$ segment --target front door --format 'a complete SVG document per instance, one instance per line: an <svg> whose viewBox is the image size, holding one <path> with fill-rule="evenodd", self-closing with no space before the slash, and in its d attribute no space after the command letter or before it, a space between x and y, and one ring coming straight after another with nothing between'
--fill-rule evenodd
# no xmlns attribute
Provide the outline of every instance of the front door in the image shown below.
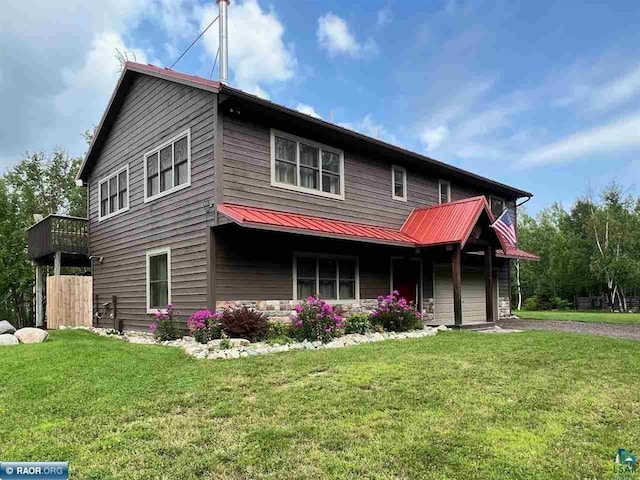
<svg viewBox="0 0 640 480"><path fill-rule="evenodd" d="M420 260L392 259L392 290L398 290L399 296L405 298L406 301L411 303L417 307L420 307Z"/></svg>

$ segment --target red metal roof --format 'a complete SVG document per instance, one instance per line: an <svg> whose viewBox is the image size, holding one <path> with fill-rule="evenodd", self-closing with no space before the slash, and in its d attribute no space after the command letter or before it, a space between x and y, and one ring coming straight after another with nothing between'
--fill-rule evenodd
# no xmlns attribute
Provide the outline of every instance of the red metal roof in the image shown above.
<svg viewBox="0 0 640 480"><path fill-rule="evenodd" d="M496 250L496 257L506 258L519 259L536 261L540 260L539 256L511 246L506 246L506 252L502 250Z"/></svg>
<svg viewBox="0 0 640 480"><path fill-rule="evenodd" d="M415 246L414 239L395 229L334 220L314 216L290 213L268 209L236 205L227 203L219 204L216 210L237 223L244 226L282 231L291 231L335 238L353 239L377 243L392 244L407 246Z"/></svg>
<svg viewBox="0 0 640 480"><path fill-rule="evenodd" d="M163 68L150 64L144 64L128 61L124 64L126 68L132 70L171 78L179 81L188 82L202 86L213 88L220 88L220 82L193 75L183 73L167 68Z"/></svg>
<svg viewBox="0 0 640 480"><path fill-rule="evenodd" d="M343 239L355 240L412 247L420 247L459 243L463 246L482 212L486 211L492 220L493 217L483 196L414 210L400 230L357 223L340 221L315 216L291 213L269 209L224 203L217 206L217 211L242 226ZM516 258L528 260L540 260L536 255L511 247L498 235L504 250L497 250L495 255L505 258Z"/></svg>
<svg viewBox="0 0 640 480"><path fill-rule="evenodd" d="M401 228L401 232L413 238L419 246L430 246L457 243L464 246L473 228L476 224L482 212L486 211L490 218L493 218L484 195L453 202L413 210Z"/></svg>

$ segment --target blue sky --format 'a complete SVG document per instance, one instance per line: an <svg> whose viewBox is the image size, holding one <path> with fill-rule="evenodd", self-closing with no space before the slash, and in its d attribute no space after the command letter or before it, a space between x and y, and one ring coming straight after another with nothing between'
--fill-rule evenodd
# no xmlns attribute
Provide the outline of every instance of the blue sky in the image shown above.
<svg viewBox="0 0 640 480"><path fill-rule="evenodd" d="M453 1L371 0L365 1L233 0L229 9L230 74L232 85L486 176L534 192L535 197L526 207L533 213L557 200L568 206L578 196L615 178L635 194L640 174L640 2ZM63 146L76 156L85 152L81 133L97 124L117 78L116 49L140 61L168 66L218 12L214 0L103 0L97 3L80 0L0 0L4 14L0 19L0 112L0 169L16 164L23 152ZM174 67L178 70L209 77L217 45L217 25Z"/></svg>

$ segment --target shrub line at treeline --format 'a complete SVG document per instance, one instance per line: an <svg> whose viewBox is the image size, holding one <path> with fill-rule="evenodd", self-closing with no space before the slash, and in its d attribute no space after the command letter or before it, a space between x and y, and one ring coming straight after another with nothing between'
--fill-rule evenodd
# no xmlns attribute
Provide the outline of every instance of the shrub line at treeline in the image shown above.
<svg viewBox="0 0 640 480"><path fill-rule="evenodd" d="M181 332L174 319L173 306L169 304L165 311L158 311L155 315L155 321L150 327L151 335L132 332L128 332L121 336L115 331L90 327L86 329L102 335L114 335L134 343L159 343L163 345L182 347L187 354L200 358L221 359L242 357L293 350L328 348L336 348L391 339L418 338L436 335L439 330L447 330L447 327L425 328L420 313L395 291L391 295L378 297L378 305L372 313L354 313L345 317L340 307L335 307L318 297L309 297L295 308L290 318L290 323L280 321L270 322L263 313L243 307L214 313L208 310L198 311L189 318L187 323L192 337L182 337Z"/></svg>

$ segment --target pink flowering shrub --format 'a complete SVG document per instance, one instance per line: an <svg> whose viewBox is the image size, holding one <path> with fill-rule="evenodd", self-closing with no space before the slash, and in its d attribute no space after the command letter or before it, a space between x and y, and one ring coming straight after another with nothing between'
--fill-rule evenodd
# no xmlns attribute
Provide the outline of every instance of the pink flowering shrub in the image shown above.
<svg viewBox="0 0 640 480"><path fill-rule="evenodd" d="M320 298L311 296L295 307L295 313L291 314L292 330L292 334L295 339L302 340L329 342L332 338L342 335L343 320L342 313L339 307L334 307Z"/></svg>
<svg viewBox="0 0 640 480"><path fill-rule="evenodd" d="M221 338L222 329L222 325L220 321L221 315L218 313L213 313L209 310L200 310L189 317L187 323L190 333L195 339L198 342L204 344L211 340Z"/></svg>
<svg viewBox="0 0 640 480"><path fill-rule="evenodd" d="M162 311L158 310L155 315L155 321L150 326L150 330L154 335L155 338L160 341L176 340L182 337L181 331L173 319L173 305L168 304L164 313Z"/></svg>
<svg viewBox="0 0 640 480"><path fill-rule="evenodd" d="M371 314L371 324L374 326L379 326L388 331L394 331L398 332L423 328L422 315L415 310L414 306L406 301L403 297L399 297L399 291L393 291L393 293L385 297L378 296L378 306Z"/></svg>

